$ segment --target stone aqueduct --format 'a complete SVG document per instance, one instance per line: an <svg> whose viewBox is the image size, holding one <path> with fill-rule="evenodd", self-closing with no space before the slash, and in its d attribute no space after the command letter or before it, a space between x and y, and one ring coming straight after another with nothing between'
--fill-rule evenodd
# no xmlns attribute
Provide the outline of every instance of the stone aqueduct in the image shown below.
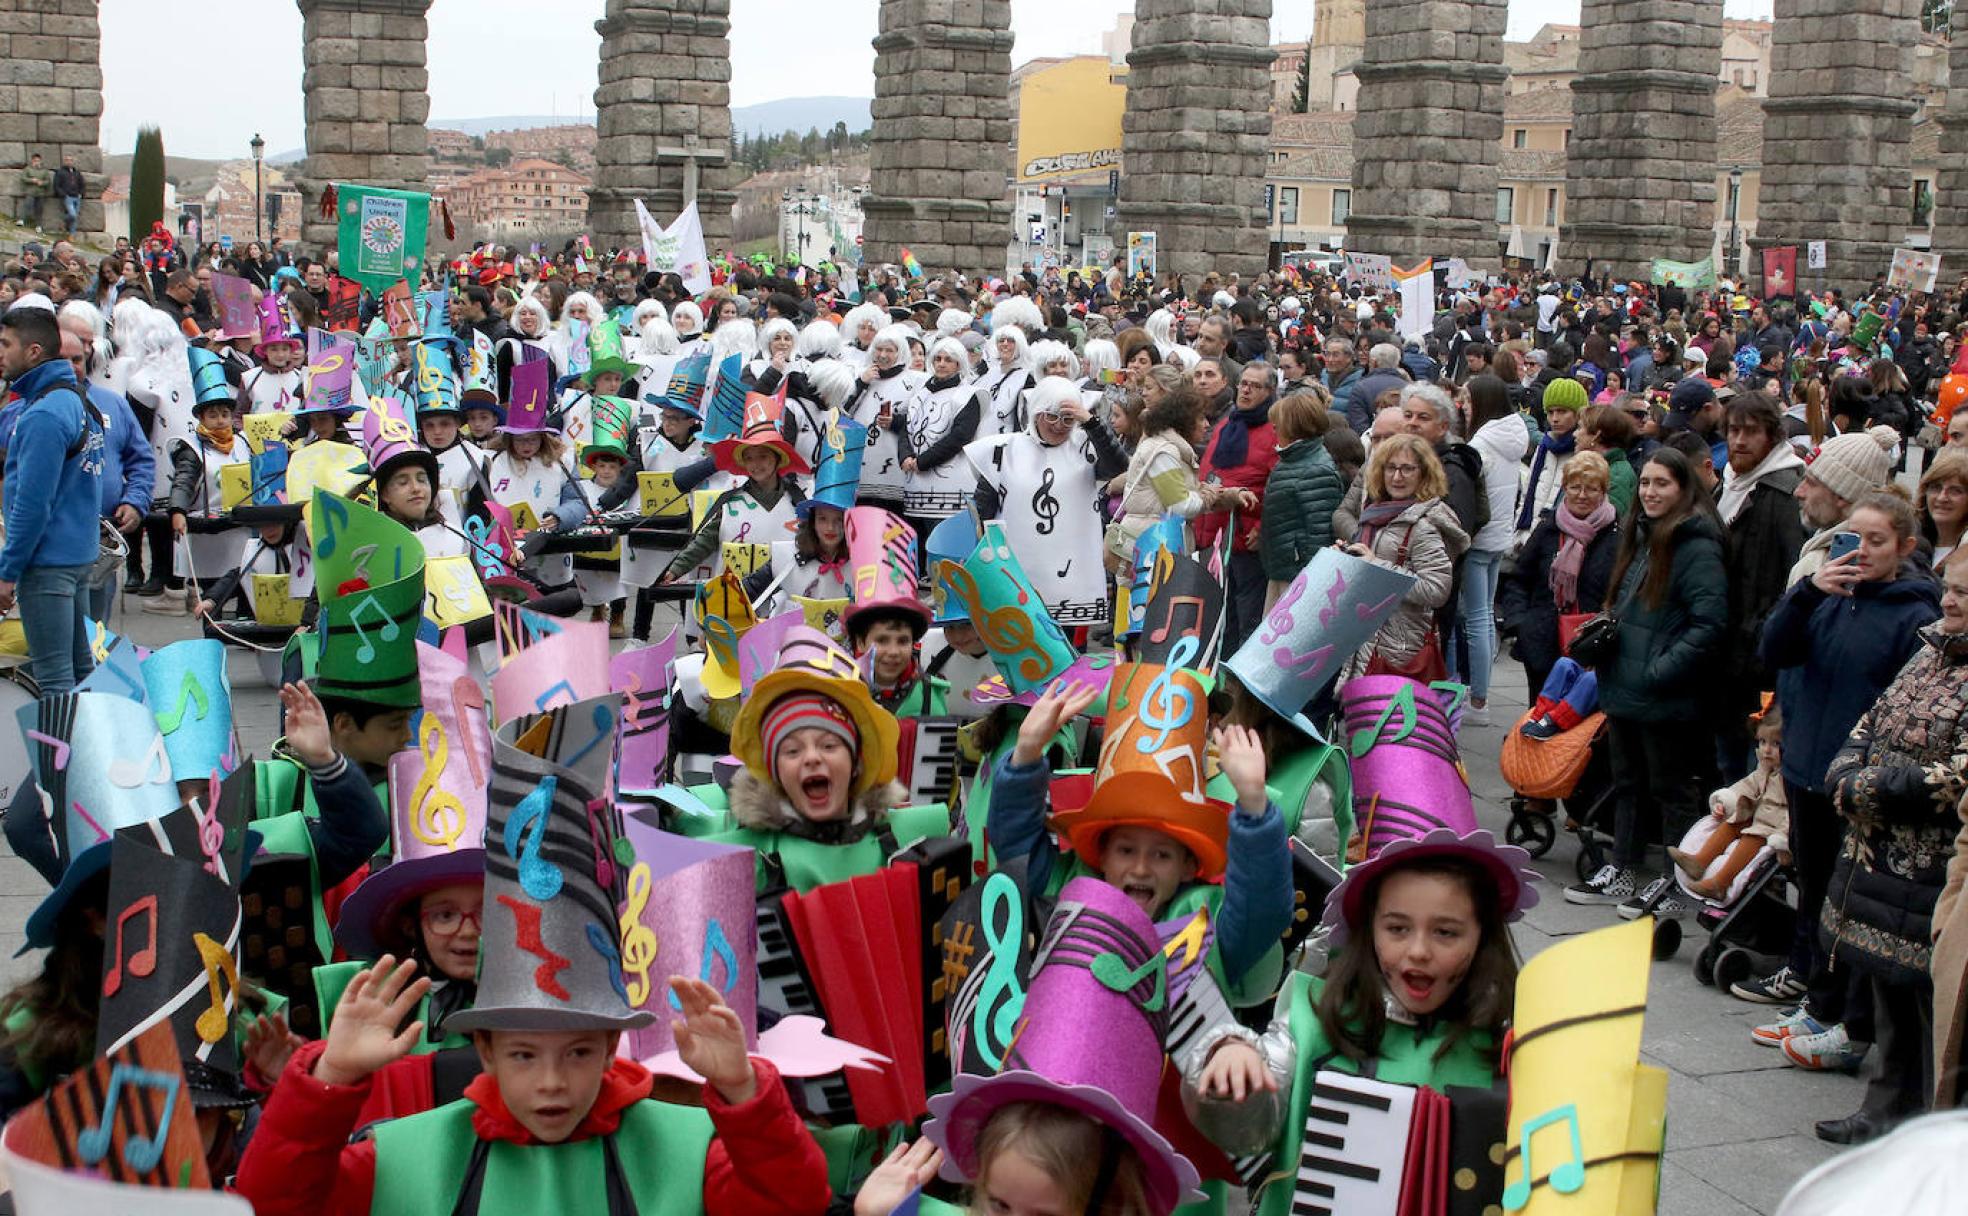
<svg viewBox="0 0 1968 1216"><path fill-rule="evenodd" d="M1568 263L1640 278L1650 257L1702 258L1712 245L1722 0L1586 0L1559 254ZM1920 0L1775 0L1772 80L1766 113L1758 244L1828 243L1828 283L1861 287L1885 266L1908 208L1913 56ZM1268 236L1262 193L1269 129L1270 0L1135 0L1118 228L1157 231L1161 268L1193 277L1208 269L1261 270ZM1506 74L1502 56L1507 0L1379 0L1366 8L1348 244L1403 261L1490 249ZM905 242L927 266L995 267L1009 231L1011 0L880 0L865 256L892 262ZM696 196L712 246L726 239L739 168L730 160L730 0L605 0L597 91L599 141L588 223L598 242L634 243L633 197L665 216ZM338 179L417 189L426 180L427 0L296 0L304 18L305 192ZM23 164L28 150L74 155L91 183L83 227L101 229L101 72L97 0L0 0L0 165ZM1968 268L1968 88L1950 90L1944 112L1936 236L1949 275ZM1950 62L1968 80L1968 14ZM333 239L309 208L309 242Z"/></svg>

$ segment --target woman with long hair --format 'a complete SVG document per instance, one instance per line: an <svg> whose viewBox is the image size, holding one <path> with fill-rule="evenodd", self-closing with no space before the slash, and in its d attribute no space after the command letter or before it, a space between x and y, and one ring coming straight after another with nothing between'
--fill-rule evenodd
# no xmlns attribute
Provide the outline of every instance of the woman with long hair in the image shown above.
<svg viewBox="0 0 1968 1216"><path fill-rule="evenodd" d="M1447 501L1448 485L1444 468L1430 445L1416 435L1400 433L1376 442L1362 474L1364 504L1357 518L1343 508L1335 512L1334 529L1348 553L1412 574L1416 581L1372 640L1350 659L1345 676L1386 672L1428 681L1446 678L1437 627L1438 613L1449 602L1457 561L1471 542Z"/></svg>
<svg viewBox="0 0 1968 1216"><path fill-rule="evenodd" d="M1193 520L1202 508L1198 479L1199 453L1206 426L1201 399L1183 376L1172 389L1160 389L1153 399L1144 396L1141 411L1129 416L1136 443L1126 471L1109 483L1120 495L1119 511L1105 538L1109 567L1118 570L1132 563L1136 538L1171 510L1185 520Z"/></svg>
<svg viewBox="0 0 1968 1216"><path fill-rule="evenodd" d="M1954 448L1945 448L1936 455L1919 482L1919 508L1920 534L1933 546L1932 565L1937 570L1961 544L1968 529L1968 453Z"/></svg>
<svg viewBox="0 0 1968 1216"><path fill-rule="evenodd" d="M1593 876L1566 889L1567 902L1591 904L1637 903L1637 877L1651 838L1664 830L1666 841L1679 841L1713 785L1714 743L1703 722L1704 690L1726 636L1728 609L1722 535L1712 505L1687 458L1674 448L1660 448L1647 460L1639 475L1635 507L1623 529L1608 608L1618 620L1616 652L1597 668L1601 708L1608 714L1616 813L1612 856Z"/></svg>
<svg viewBox="0 0 1968 1216"><path fill-rule="evenodd" d="M1457 635L1467 653L1461 669L1468 673L1470 708L1479 715L1486 711L1497 641L1493 611L1503 559L1514 545L1515 531L1512 513L1518 489L1518 472L1530 447L1530 431L1512 407L1507 386L1495 376L1483 374L1472 377L1465 386L1469 443L1482 458L1481 490L1488 500L1488 520L1471 538L1470 549L1462 564L1458 609L1461 627Z"/></svg>

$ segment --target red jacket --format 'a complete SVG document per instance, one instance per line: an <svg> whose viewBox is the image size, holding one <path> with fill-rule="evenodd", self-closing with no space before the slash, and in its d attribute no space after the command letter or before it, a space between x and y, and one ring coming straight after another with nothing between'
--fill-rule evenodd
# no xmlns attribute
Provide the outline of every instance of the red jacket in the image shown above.
<svg viewBox="0 0 1968 1216"><path fill-rule="evenodd" d="M1233 552L1256 553L1265 484L1279 459L1275 429L1268 416L1263 424L1249 429L1246 457L1244 463L1226 468L1216 464L1216 452L1223 425L1220 420L1212 431L1200 468L1200 479L1206 483L1214 475L1221 486L1249 489L1258 499L1257 509L1237 511L1237 534L1233 539ZM1199 551L1215 545L1229 522L1229 510L1205 512L1197 517L1194 529Z"/></svg>
<svg viewBox="0 0 1968 1216"><path fill-rule="evenodd" d="M326 1044L317 1041L297 1050L272 1095L237 1175L236 1190L253 1204L257 1216L367 1216L371 1209L376 1150L373 1141L347 1143L371 1090L372 1078L352 1086L330 1086L317 1079L312 1071ZM706 1216L820 1216L831 1201L827 1167L819 1148L797 1116L772 1064L754 1057L758 1093L743 1105L727 1105L707 1083L702 1102L717 1131L706 1159L702 1198ZM630 1059L613 1060L594 1106L572 1137L577 1140L614 1132L626 1107L650 1096L651 1074ZM483 1074L466 1089L466 1097L478 1105L472 1123L481 1138L527 1145L533 1138L507 1111L491 1074Z"/></svg>

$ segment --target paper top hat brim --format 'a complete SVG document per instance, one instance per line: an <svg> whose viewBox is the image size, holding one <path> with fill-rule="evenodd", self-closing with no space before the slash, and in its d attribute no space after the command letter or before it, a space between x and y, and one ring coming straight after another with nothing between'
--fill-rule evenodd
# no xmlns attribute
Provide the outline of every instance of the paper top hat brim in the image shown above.
<svg viewBox="0 0 1968 1216"><path fill-rule="evenodd" d="M1531 866L1531 855L1524 849L1497 841L1486 829L1460 835L1448 829L1438 829L1420 837L1390 842L1370 859L1350 866L1340 882L1327 897L1322 924L1330 931L1329 942L1335 948L1344 943L1367 914L1365 899L1377 878L1406 865L1437 858L1453 858L1471 862L1487 874L1494 887L1506 923L1514 922L1540 902L1539 875Z"/></svg>
<svg viewBox="0 0 1968 1216"><path fill-rule="evenodd" d="M1197 879L1219 881L1227 864L1230 804L1213 798L1200 805L1181 800L1173 784L1158 773L1137 770L1115 773L1097 786L1092 773L1062 775L1051 782L1052 824L1084 864L1100 872L1103 838L1116 827L1132 826L1157 830L1182 844L1198 861Z"/></svg>
<svg viewBox="0 0 1968 1216"><path fill-rule="evenodd" d="M486 855L483 848L468 848L437 856L407 859L373 872L343 901L334 933L335 940L352 958L370 960L388 952L401 956L416 944L417 925L402 926L402 918L424 894L453 884L484 880Z"/></svg>
<svg viewBox="0 0 1968 1216"><path fill-rule="evenodd" d="M807 463L780 434L776 432L766 440L748 439L736 436L716 441L711 446L715 465L720 470L742 478L748 476L742 462L744 451L755 448L772 451L780 459L779 471L806 474L812 471Z"/></svg>
<svg viewBox="0 0 1968 1216"><path fill-rule="evenodd" d="M862 679L828 676L812 669L789 668L772 672L759 681L741 707L731 731L733 753L754 773L777 789L777 782L770 756L766 755L760 726L765 713L778 700L795 692L812 692L839 703L853 721L858 737L858 768L852 788L852 798L895 780L901 730L893 714L877 705Z"/></svg>

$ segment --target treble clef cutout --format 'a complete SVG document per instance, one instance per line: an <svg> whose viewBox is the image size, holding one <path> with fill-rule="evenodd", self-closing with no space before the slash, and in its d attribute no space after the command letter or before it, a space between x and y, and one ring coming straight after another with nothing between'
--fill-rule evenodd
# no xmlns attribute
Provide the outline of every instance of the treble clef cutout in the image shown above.
<svg viewBox="0 0 1968 1216"><path fill-rule="evenodd" d="M990 958L972 1018L972 1037L981 1058L994 1070L1002 1067L1004 1055L1009 1051L1025 1004L1025 992L1019 987L1017 958L1024 935L1024 907L1015 881L996 871L986 880L981 905L981 923Z"/></svg>
<svg viewBox="0 0 1968 1216"><path fill-rule="evenodd" d="M1054 496L1055 470L1047 466L1040 483L1031 500L1031 508L1037 519L1034 528L1038 535L1049 536L1055 531L1057 518L1060 512L1060 504Z"/></svg>

